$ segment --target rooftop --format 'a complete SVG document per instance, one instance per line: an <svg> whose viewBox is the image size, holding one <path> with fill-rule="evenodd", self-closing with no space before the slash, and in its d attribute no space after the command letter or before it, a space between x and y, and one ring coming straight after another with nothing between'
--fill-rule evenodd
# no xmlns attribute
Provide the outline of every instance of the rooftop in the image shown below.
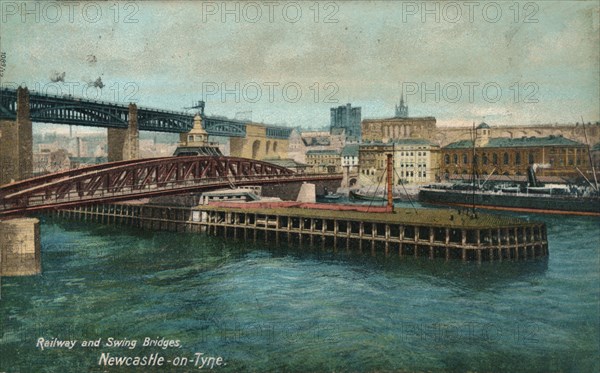
<svg viewBox="0 0 600 373"><path fill-rule="evenodd" d="M309 167L309 165L302 163L294 161L296 160L290 159L264 159L265 162L271 163L282 167L291 168L296 168Z"/></svg>
<svg viewBox="0 0 600 373"><path fill-rule="evenodd" d="M432 116L428 116L426 117L398 117L376 118L366 118L361 121L364 122L374 122L389 121L396 122L417 121L432 121L430 120L436 121L436 118Z"/></svg>
<svg viewBox="0 0 600 373"><path fill-rule="evenodd" d="M364 146L373 145L391 146L396 145L434 145L429 140L417 138L408 138L404 139L393 139L387 142L384 142L380 140L367 141L363 141L360 145L366 145Z"/></svg>
<svg viewBox="0 0 600 373"><path fill-rule="evenodd" d="M302 140L306 146L325 146L330 145L330 139L327 135L327 137L323 136L318 136L320 137L302 137Z"/></svg>
<svg viewBox="0 0 600 373"><path fill-rule="evenodd" d="M559 136L549 136L547 137L533 137L511 138L490 138L488 143L482 146L485 148L499 148L522 147L556 146L576 146L580 147L585 145L581 143ZM448 144L445 148L448 149L456 149L473 148L473 140L462 140Z"/></svg>
<svg viewBox="0 0 600 373"><path fill-rule="evenodd" d="M424 139L412 138L409 138L405 139L396 139L392 141L393 144L404 145L432 145L432 143L428 140Z"/></svg>
<svg viewBox="0 0 600 373"><path fill-rule="evenodd" d="M344 156L358 156L359 150L359 144L349 144L351 145L346 145L342 150L341 155Z"/></svg>
<svg viewBox="0 0 600 373"><path fill-rule="evenodd" d="M335 155L339 155L340 153L339 151L335 150L326 149L324 150L308 150L306 153L306 155L315 155L320 154Z"/></svg>

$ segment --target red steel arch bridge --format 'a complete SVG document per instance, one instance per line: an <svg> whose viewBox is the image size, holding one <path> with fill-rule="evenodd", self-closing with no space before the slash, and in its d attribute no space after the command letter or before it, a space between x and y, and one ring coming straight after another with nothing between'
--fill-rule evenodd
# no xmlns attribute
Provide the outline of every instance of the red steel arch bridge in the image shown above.
<svg viewBox="0 0 600 373"><path fill-rule="evenodd" d="M0 187L0 218L13 215L22 215L26 213L58 208L74 207L88 204L105 203L157 196L180 194L234 186L276 184L308 181L341 180L342 174L300 174L283 167L261 161L235 157L187 156L189 157L169 157L142 159L114 162L60 172L24 180Z"/></svg>

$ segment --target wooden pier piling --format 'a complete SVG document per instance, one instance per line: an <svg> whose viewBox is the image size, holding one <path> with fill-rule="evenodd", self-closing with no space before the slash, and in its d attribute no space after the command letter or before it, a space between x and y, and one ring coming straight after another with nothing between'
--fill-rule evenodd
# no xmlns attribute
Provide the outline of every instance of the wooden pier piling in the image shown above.
<svg viewBox="0 0 600 373"><path fill-rule="evenodd" d="M393 213L367 213L359 211L340 211L296 208L242 208L206 205L193 208L134 204L114 204L87 206L54 212L55 216L87 222L126 225L151 230L162 230L180 232L201 232L236 239L251 240L256 243L259 239L266 244L270 242L313 246L320 243L321 248L345 246L348 251L355 249L362 253L364 243L368 245L370 253L374 255L379 251L386 256L395 251L400 257L406 256L451 259L458 258L464 261L495 261L529 259L548 256L548 249L546 227L542 222L529 222L507 217L480 214L477 218L441 210L398 210Z"/></svg>

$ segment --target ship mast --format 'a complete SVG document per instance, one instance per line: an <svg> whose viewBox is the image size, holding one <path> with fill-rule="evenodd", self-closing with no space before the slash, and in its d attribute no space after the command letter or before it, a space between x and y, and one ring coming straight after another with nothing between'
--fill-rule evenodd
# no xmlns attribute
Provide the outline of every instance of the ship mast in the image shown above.
<svg viewBox="0 0 600 373"><path fill-rule="evenodd" d="M387 154L387 207L392 213L393 211L393 195L392 191L393 183L393 154Z"/></svg>
<svg viewBox="0 0 600 373"><path fill-rule="evenodd" d="M583 121L583 116L582 119L582 123L587 149L588 156L593 176L594 176L595 189L597 193L598 191L598 182L594 165L592 156L591 155L591 151L586 131L585 124Z"/></svg>
<svg viewBox="0 0 600 373"><path fill-rule="evenodd" d="M471 187L472 189L472 214L475 215L475 160L476 154L475 150L476 134L475 127L475 123L473 120L472 129L472 140L473 144L472 149L472 163L471 161L472 167L472 175L471 179L472 183Z"/></svg>

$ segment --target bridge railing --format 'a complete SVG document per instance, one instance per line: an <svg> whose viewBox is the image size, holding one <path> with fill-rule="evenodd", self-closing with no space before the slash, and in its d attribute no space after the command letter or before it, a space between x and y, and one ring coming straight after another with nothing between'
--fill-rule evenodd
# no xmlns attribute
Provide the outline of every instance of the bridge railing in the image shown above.
<svg viewBox="0 0 600 373"><path fill-rule="evenodd" d="M57 191L50 193L46 191L13 199L10 194L5 196L1 201L0 214L20 209L29 210L35 209L35 207L44 206L50 207L74 202L83 204L89 202L118 199L122 200L129 199L138 199L150 196L163 194L168 191L180 190L184 193L207 189L240 185L301 181L339 178L339 175L325 174L306 174L274 175L262 175L211 177L194 178L181 180L172 180L144 185L128 184L117 187L96 189L92 194L87 195L76 190L76 182L69 186L69 191L61 192L59 198Z"/></svg>
<svg viewBox="0 0 600 373"><path fill-rule="evenodd" d="M98 100L91 98L85 98L66 94L62 95L40 92L33 89L29 89L30 101L32 97L50 98L62 100L67 99L79 102L105 105L109 105L114 107L118 107L122 109L128 109L128 104L111 101ZM184 111L177 111L148 106L141 107L138 107L138 111L147 111L171 114L185 116L189 116L191 120L194 116ZM17 90L12 88L2 87L0 90L3 93L7 92L16 96Z"/></svg>

